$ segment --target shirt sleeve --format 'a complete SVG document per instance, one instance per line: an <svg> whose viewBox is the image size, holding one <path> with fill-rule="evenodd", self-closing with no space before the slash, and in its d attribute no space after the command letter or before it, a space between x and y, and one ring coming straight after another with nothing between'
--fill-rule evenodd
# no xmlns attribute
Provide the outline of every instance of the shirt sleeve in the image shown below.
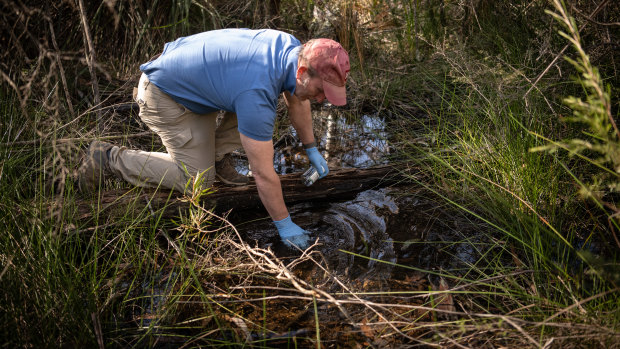
<svg viewBox="0 0 620 349"><path fill-rule="evenodd" d="M234 102L234 111L237 115L238 127L239 132L252 139L260 141L267 141L272 139L274 125L276 113L277 99L273 100L268 94L260 90L248 90L237 96Z"/></svg>

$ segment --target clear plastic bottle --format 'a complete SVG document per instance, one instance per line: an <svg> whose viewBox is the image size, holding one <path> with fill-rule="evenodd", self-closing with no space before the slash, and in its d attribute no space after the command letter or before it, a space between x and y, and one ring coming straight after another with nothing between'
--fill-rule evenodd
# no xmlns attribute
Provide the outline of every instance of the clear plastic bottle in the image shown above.
<svg viewBox="0 0 620 349"><path fill-rule="evenodd" d="M315 181L319 178L319 175L316 169L312 166L309 167L302 175L302 181L304 185L309 186L313 185Z"/></svg>

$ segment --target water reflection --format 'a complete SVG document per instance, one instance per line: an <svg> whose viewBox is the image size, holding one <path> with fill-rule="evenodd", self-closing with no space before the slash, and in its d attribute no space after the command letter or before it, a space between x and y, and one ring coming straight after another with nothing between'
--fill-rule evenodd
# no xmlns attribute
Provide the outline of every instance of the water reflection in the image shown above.
<svg viewBox="0 0 620 349"><path fill-rule="evenodd" d="M394 247L394 243L387 231L387 220L400 212L398 206L393 198L389 194L390 189L385 188L378 190L368 190L358 194L354 200L341 203L333 203L321 216L319 226L315 227L313 230L323 243L320 250L330 263L330 267L339 274L347 275L352 272L354 277L377 279L386 279L390 277L393 268L393 264L397 262L397 256ZM351 254L341 252L348 251L368 256L357 261L356 262ZM353 268L354 262L363 264L362 268ZM389 263L377 263L378 259Z"/></svg>
<svg viewBox="0 0 620 349"><path fill-rule="evenodd" d="M323 154L328 163L329 169L346 168L365 168L388 163L387 156L389 152L388 136L384 118L377 114L363 115L358 118L351 118L337 111L325 109L313 112L313 119L318 148ZM305 171L310 165L304 150L297 137L296 132L292 126L288 127L278 132L282 136L274 144L274 168L278 174L286 174ZM250 175L247 159L243 156L237 156L235 166L238 172L244 175Z"/></svg>
<svg viewBox="0 0 620 349"><path fill-rule="evenodd" d="M384 119L377 114L369 115L363 115L358 118L352 118L333 110L320 110L314 112L313 117L318 146L319 150L324 154L330 168L363 168L387 163L387 157L389 153L388 136ZM276 168L280 168L281 173L288 173L303 170L309 166L302 148L293 146L292 148L277 149L275 158ZM292 126L289 130L291 134L296 135ZM290 161L282 160L287 158L288 153Z"/></svg>
<svg viewBox="0 0 620 349"><path fill-rule="evenodd" d="M326 158L330 167L340 167L345 168L349 167L364 168L387 163L386 157L389 153L389 148L387 140L388 135L385 129L385 120L376 114L372 115L364 115L356 120L350 120L342 115L339 116L332 113L318 112L316 117L320 117L325 123L325 131L320 138L320 142L324 145Z"/></svg>

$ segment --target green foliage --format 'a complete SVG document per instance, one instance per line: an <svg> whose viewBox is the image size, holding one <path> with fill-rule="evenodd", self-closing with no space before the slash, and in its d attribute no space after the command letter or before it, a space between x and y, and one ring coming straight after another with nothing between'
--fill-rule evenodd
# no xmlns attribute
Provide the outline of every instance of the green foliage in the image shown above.
<svg viewBox="0 0 620 349"><path fill-rule="evenodd" d="M603 201L606 194L620 192L620 135L611 111L610 86L605 86L597 68L592 65L588 56L582 47L580 36L575 20L567 14L565 6L559 0L555 0L554 4L558 12L547 12L563 25L568 32L560 31L560 35L570 42L578 55L576 59L566 58L576 69L581 75L579 81L586 95L585 99L573 96L565 98L564 102L573 112L572 117L566 117L566 121L585 125L589 129L581 134L587 138L573 138L560 141L552 141L546 145L532 148L531 151L543 151L554 152L560 149L567 150L571 156L577 156L593 167L590 171L585 172L585 176L590 175L589 180L579 181L580 193L583 197L593 199L598 202ZM620 213L618 209L612 206L616 214ZM615 219L616 227L619 220Z"/></svg>
<svg viewBox="0 0 620 349"><path fill-rule="evenodd" d="M613 197L617 181L618 136L611 113L611 86L604 87L598 71L590 63L584 49L580 47L579 58L572 61L582 76L581 85L587 95L586 99L566 98L566 103L574 112L571 120L589 126L584 139L571 138L562 142L550 142L541 134L574 134L558 121L555 101L563 98L568 89L558 76L548 79L552 86L539 84L539 95L524 98L529 85L525 77L538 74L547 66L533 67L531 48L525 43L545 40L536 24L543 22L539 16L528 24L525 39L511 35L519 29L510 26L514 11L494 23L489 15L508 3L471 2L477 18L462 37L455 35L469 44L463 47L453 40L436 49L442 57L439 61L419 63L422 70L442 64L448 69L444 74L424 79L423 89L416 86L417 94L410 94L410 103L417 105L421 111L405 113L394 124L398 142L403 145L400 155L407 166L421 169L411 180L456 208L483 232L486 246L481 258L464 272L446 272L443 277L450 279L486 280L494 275L507 275L512 270L534 270L533 274L525 279L510 276L503 282L493 283L492 290L497 291L486 296L472 293L470 300L486 311L509 312L520 304L528 309L522 316L547 322L559 316L547 306L554 304L562 308L578 302L580 309L564 317L566 321L590 321L603 309L617 305L617 249L612 235L617 226ZM588 185L579 184L594 197L608 200L599 202L601 209L598 213L576 196L573 179L589 178ZM557 152L549 156L531 150L556 150L562 148L579 159ZM608 326L614 326L617 314L597 319ZM577 27L564 36L576 42ZM540 339L550 333L548 329L539 331ZM447 7L447 17L454 13L455 7ZM513 5L524 12L529 6ZM584 159L593 166L579 166Z"/></svg>

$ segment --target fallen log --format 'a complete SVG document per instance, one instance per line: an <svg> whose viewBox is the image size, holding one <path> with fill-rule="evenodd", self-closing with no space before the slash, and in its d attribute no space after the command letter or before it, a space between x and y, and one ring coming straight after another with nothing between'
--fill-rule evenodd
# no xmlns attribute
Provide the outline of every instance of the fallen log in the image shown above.
<svg viewBox="0 0 620 349"><path fill-rule="evenodd" d="M329 175L307 187L303 184L299 173L280 176L285 203L291 204L303 201L313 201L322 200L331 201L352 198L359 192L375 187L386 186L395 181L390 177L396 175L396 170L389 165L363 169L350 168L330 171ZM216 207L218 211L250 209L262 206L254 181L252 180L249 185L237 187L217 187L217 192L212 195L216 203Z"/></svg>
<svg viewBox="0 0 620 349"><path fill-rule="evenodd" d="M311 187L306 187L302 182L300 173L279 176L280 178L285 202L289 205L305 201L333 201L351 199L358 193L365 190L384 187L396 183L400 172L390 165L384 165L363 169L352 168L332 170L329 175L316 182ZM179 213L179 209L187 208L188 204L181 194L167 190L154 190L139 188L132 189L119 189L102 192L98 202L97 206L104 209L133 202L143 208L147 206L154 211L164 208L164 217ZM248 185L234 187L230 186L225 186L218 182L214 184L214 192L207 195L202 199L206 207L213 208L216 213L232 210L236 212L253 209L264 209L260 200L255 182L252 177ZM91 205L78 203L80 219L89 218L92 214Z"/></svg>

